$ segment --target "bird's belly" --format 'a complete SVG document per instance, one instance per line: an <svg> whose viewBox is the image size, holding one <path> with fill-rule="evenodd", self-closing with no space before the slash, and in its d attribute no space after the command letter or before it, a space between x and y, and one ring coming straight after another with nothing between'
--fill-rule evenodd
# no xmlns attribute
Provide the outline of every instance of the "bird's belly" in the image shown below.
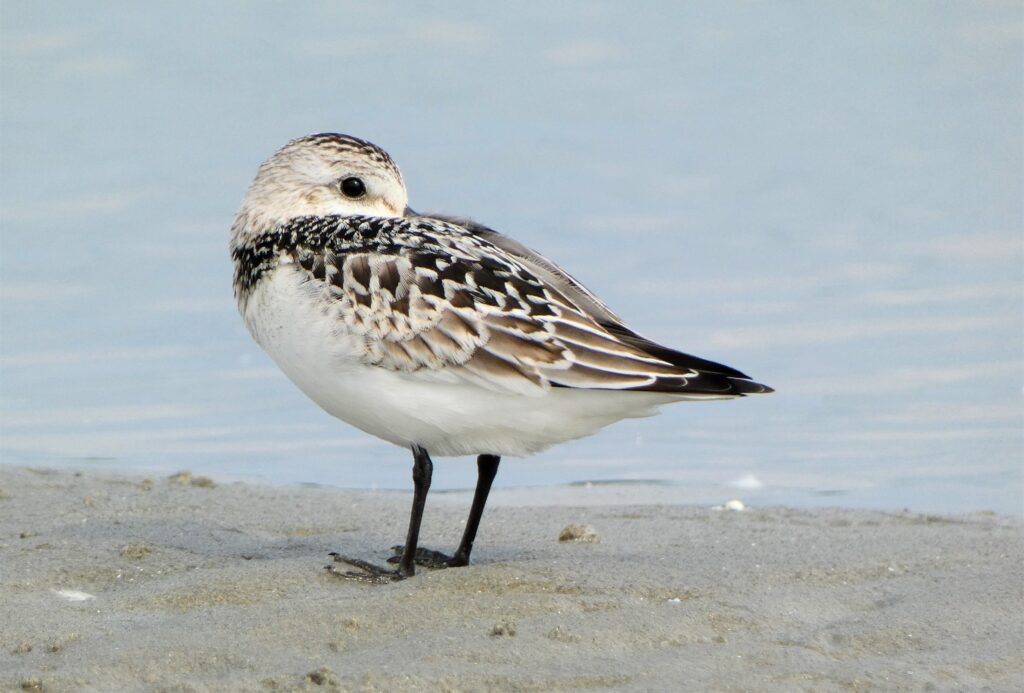
<svg viewBox="0 0 1024 693"><path fill-rule="evenodd" d="M420 445L434 455L492 454L518 456L528 455L558 443L582 437L620 419L654 414L657 405L681 399L666 393L596 391L554 388L538 397L490 391L470 383L447 381L422 371L399 372L365 364L363 358L365 346L361 337L345 331L343 323L328 313L320 298L292 267L285 266L268 273L254 289L244 309L245 322L256 340L297 386L328 413L372 435L401 446Z"/></svg>

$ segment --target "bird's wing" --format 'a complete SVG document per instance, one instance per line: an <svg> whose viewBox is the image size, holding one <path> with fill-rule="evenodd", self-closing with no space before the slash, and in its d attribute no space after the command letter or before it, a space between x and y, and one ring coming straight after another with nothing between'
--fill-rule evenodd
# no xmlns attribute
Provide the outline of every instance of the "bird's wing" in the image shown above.
<svg viewBox="0 0 1024 693"><path fill-rule="evenodd" d="M510 254L537 277L569 299L599 326L622 342L638 349L642 352L683 369L719 374L742 381L751 378L737 369L664 346L635 332L597 296L573 276L539 252L493 229L468 219L446 215L432 215L436 218L463 226L477 236L486 240ZM771 388L753 382L736 386L749 393L771 392Z"/></svg>
<svg viewBox="0 0 1024 693"><path fill-rule="evenodd" d="M292 251L296 262L322 292L327 310L343 323L345 332L363 337L366 364L443 380L467 380L494 391L539 394L553 386L590 389L663 391L685 395L728 396L744 393L728 376L678 366L651 354L602 326L572 299L535 274L511 254L459 226L435 220L381 220L338 217L339 232L325 242L303 243L299 238ZM372 227L384 223L390 225L386 232ZM366 227L364 236L352 229Z"/></svg>
<svg viewBox="0 0 1024 693"><path fill-rule="evenodd" d="M499 282L496 270L487 271L474 259L407 251L394 254L353 253L339 259L338 270L328 278L328 293L348 331L362 336L366 347L365 363L391 370L449 379L469 380L490 389L528 393L541 391L548 386L542 371L569 367L569 356L548 328L531 314L530 297L541 295L537 288L510 276Z"/></svg>
<svg viewBox="0 0 1024 693"><path fill-rule="evenodd" d="M465 227L475 235L488 241L514 257L537 277L570 299L581 309L599 323L622 324L623 320L591 291L575 278L554 262L537 251L493 229L469 219L441 214L432 217Z"/></svg>

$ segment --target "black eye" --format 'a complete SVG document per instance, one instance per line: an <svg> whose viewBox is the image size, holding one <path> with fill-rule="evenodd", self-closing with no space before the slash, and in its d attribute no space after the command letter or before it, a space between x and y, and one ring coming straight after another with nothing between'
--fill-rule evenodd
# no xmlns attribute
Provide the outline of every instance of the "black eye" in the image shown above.
<svg viewBox="0 0 1024 693"><path fill-rule="evenodd" d="M362 179L355 177L350 177L341 181L340 188L344 195L350 198L358 198L366 194L366 189Z"/></svg>

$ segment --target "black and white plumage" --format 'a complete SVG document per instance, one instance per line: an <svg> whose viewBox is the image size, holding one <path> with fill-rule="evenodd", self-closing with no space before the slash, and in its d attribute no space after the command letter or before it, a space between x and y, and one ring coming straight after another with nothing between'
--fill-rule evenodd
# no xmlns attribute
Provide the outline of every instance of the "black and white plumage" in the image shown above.
<svg viewBox="0 0 1024 693"><path fill-rule="evenodd" d="M231 247L235 268L235 294L252 336L306 394L331 414L381 439L439 455L527 455L559 442L587 435L619 419L650 414L657 405L685 399L720 399L772 391L735 369L663 347L633 332L604 303L554 263L512 239L471 221L412 213L399 169L387 154L370 143L343 135L319 134L292 141L263 164L235 220Z"/></svg>

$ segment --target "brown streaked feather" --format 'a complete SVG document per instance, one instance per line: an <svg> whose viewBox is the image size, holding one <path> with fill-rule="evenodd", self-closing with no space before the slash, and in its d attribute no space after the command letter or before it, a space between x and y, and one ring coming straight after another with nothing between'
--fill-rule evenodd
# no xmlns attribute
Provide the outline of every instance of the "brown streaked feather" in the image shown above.
<svg viewBox="0 0 1024 693"><path fill-rule="evenodd" d="M517 315L505 313L495 313L487 316L487 323L489 327L502 329L507 331L520 333L527 335L548 331L544 323L529 320Z"/></svg>
<svg viewBox="0 0 1024 693"><path fill-rule="evenodd" d="M606 322L614 324L623 324L622 320L603 302L592 292L570 274L540 253L511 238L473 220L460 217L438 214L433 217L467 228L477 236L488 241L513 257L537 277L567 296L587 314L594 318L595 322Z"/></svg>
<svg viewBox="0 0 1024 693"><path fill-rule="evenodd" d="M434 218L458 225L471 231L475 236L487 240L515 259L551 288L568 297L585 314L616 338L639 349L654 358L671 364L683 371L696 374L702 372L719 374L727 379L733 394L741 395L772 392L772 388L752 381L748 375L732 367L664 346L638 334L626 326L623 320L591 291L561 267L531 248L486 226L467 218L437 214ZM699 387L698 383L691 381L691 386Z"/></svg>
<svg viewBox="0 0 1024 693"><path fill-rule="evenodd" d="M515 335L500 329L491 329L487 340L483 348L505 360L531 368L538 366L551 367L559 364L568 365L567 350L561 345L552 339L540 341Z"/></svg>
<svg viewBox="0 0 1024 693"><path fill-rule="evenodd" d="M462 369L476 376L477 382L492 390L511 390L523 393L538 392L543 390L545 384L535 369L527 367L522 364L510 362L497 356L485 349L480 349L463 365Z"/></svg>
<svg viewBox="0 0 1024 693"><path fill-rule="evenodd" d="M354 283L351 288L360 293L368 293L370 289L370 285L371 277L369 259L367 255L357 255L348 259L345 265L346 272L340 272L335 275L341 280L340 286L345 289L346 275L351 276Z"/></svg>
<svg viewBox="0 0 1024 693"><path fill-rule="evenodd" d="M666 362L656 358L634 347L616 340L610 336L607 332L590 329L581 329L578 323L569 323L562 320L553 322L555 333L560 340L596 351L602 351L617 356L631 358L648 364L655 365L672 366ZM672 373L680 374L679 368L673 368Z"/></svg>
<svg viewBox="0 0 1024 693"><path fill-rule="evenodd" d="M419 335L396 343L404 350L411 367L406 370L417 370L421 368L436 368L442 364L436 355L429 347L423 338Z"/></svg>
<svg viewBox="0 0 1024 693"><path fill-rule="evenodd" d="M552 383L565 387L592 389L610 389L617 390L636 389L650 385L655 382L655 378L650 376L634 375L594 368L577 363L567 369L553 373L545 374Z"/></svg>
<svg viewBox="0 0 1024 693"><path fill-rule="evenodd" d="M379 264L375 273L378 281L377 288L381 291L386 291L394 298L398 298L408 292L407 288L402 285L401 276L401 271L397 266L398 260L383 260Z"/></svg>
<svg viewBox="0 0 1024 693"><path fill-rule="evenodd" d="M443 331L437 328L422 331L417 338L434 354L440 368L450 364L461 363L470 357L471 352L463 347Z"/></svg>
<svg viewBox="0 0 1024 693"><path fill-rule="evenodd" d="M677 378L681 377L680 370L668 364L661 364L645 360L639 360L630 356L617 355L605 351L595 350L583 345L573 345L570 348L573 359L576 364L595 369L625 374L641 375L647 377L668 376Z"/></svg>
<svg viewBox="0 0 1024 693"><path fill-rule="evenodd" d="M312 283L322 285L325 309L364 341L366 365L406 372L429 371L467 380L496 391L539 394L552 386L613 390L643 390L685 394L738 395L764 388L751 382L736 383L729 369L656 345L621 325L596 297L552 263L535 254L526 260L466 230L435 219L384 220L356 217L322 218L310 222L320 236L306 246L295 231L288 252ZM719 366L719 371L695 367L697 363ZM330 236L330 223L336 224L337 235ZM353 227L366 236L353 236Z"/></svg>

